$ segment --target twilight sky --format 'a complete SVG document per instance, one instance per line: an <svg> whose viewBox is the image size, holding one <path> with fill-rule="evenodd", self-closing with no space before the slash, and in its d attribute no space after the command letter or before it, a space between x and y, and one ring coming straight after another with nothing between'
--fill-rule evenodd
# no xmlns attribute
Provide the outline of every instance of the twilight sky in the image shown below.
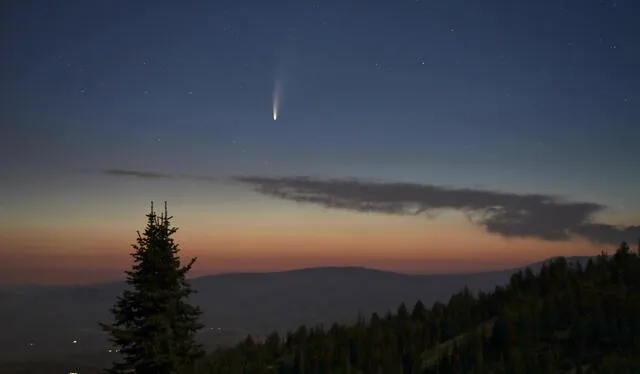
<svg viewBox="0 0 640 374"><path fill-rule="evenodd" d="M199 256L194 274L272 270L328 265L355 265L402 271L439 272L481 270L515 266L557 255L594 254L622 240L635 241L640 235L640 202L634 194L640 185L638 146L640 123L640 4L633 0L541 0L245 1L25 1L2 2L0 13L0 183L0 282L84 283L117 278L128 264L129 245L143 227L150 200L168 202L185 256Z"/></svg>

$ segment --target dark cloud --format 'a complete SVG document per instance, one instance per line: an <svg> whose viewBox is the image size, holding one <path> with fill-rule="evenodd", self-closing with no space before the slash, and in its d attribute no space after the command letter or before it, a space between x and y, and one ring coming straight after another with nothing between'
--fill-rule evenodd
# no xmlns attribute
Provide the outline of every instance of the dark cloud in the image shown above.
<svg viewBox="0 0 640 374"><path fill-rule="evenodd" d="M207 176L188 174L173 175L169 174L153 172L119 169L107 169L99 171L103 174L112 176L131 177L150 179L172 179L202 181L212 182L218 180L213 177Z"/></svg>
<svg viewBox="0 0 640 374"><path fill-rule="evenodd" d="M640 226L619 227L593 221L594 215L607 207L595 203L566 201L555 196L536 194L519 194L473 189L454 189L422 184L368 182L355 179L317 179L306 177L285 177L245 176L232 178L233 181L249 185L257 192L269 196L297 202L314 204L329 208L397 215L418 215L433 218L442 210L455 210L464 212L472 223L482 226L487 232L505 237L528 237L551 241L567 240L576 234L596 243L617 244L623 240L630 241L640 237ZM185 174L180 175L120 169L109 169L100 171L105 175L157 179L176 179L213 182L222 180L208 176Z"/></svg>
<svg viewBox="0 0 640 374"><path fill-rule="evenodd" d="M126 176L142 178L155 179L171 179L174 177L167 174L151 172L140 171L119 169L109 169L101 171L104 174L114 176Z"/></svg>
<svg viewBox="0 0 640 374"><path fill-rule="evenodd" d="M370 212L399 215L422 215L430 217L440 211L452 209L465 212L472 222L482 226L488 232L506 237L527 237L553 241L569 240L572 235L582 236L594 242L616 244L624 240L630 241L640 237L640 226L633 226L622 228L593 221L593 215L607 207L594 203L565 201L555 196L531 194L519 194L470 189L456 189L427 185L403 183L383 183L365 182L352 179L333 179L325 180L306 177L283 177L245 176L233 178L238 182L250 185L258 192L265 195L297 202L315 204L329 208L344 209L359 212Z"/></svg>

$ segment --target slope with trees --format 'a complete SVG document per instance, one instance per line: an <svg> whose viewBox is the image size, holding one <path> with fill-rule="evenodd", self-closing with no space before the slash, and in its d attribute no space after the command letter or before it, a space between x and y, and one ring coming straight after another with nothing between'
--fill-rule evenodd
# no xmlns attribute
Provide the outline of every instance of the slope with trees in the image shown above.
<svg viewBox="0 0 640 374"><path fill-rule="evenodd" d="M203 373L296 373L313 374L400 373L404 374L421 373L433 374L462 373L640 373L640 244L637 252L632 252L624 242L612 257L604 253L583 265L558 258L546 263L537 274L528 269L515 273L506 287L498 287L492 292L474 294L466 288L449 299L448 303L436 303L428 309L419 300L410 310L403 304L392 314L381 316L374 314L366 320L361 316L354 325L302 326L282 337L275 333L260 341L249 337L232 349L220 349L208 357Z"/></svg>
<svg viewBox="0 0 640 374"><path fill-rule="evenodd" d="M539 271L527 269L516 272L506 286L497 286L494 291L474 293L467 287L452 296L447 303L436 302L429 309L419 300L410 309L402 303L393 314L359 316L353 325L302 326L282 336L275 332L262 339L250 336L233 348L219 349L206 357L194 334L203 326L199 323L200 310L186 302L193 291L184 278L195 260L185 266L181 265L172 235L176 230L171 224L165 206L165 213L157 217L152 207L145 232L140 234L133 255L134 263L127 275L128 287L112 309L114 323L102 325L122 355L122 360L115 363L108 373L169 374L250 374L254 373L345 374L395 373L408 374L486 373L505 374L561 373L565 374L600 373L640 373L640 247L633 253L625 242L610 256L603 254L583 264L559 257L543 265Z"/></svg>

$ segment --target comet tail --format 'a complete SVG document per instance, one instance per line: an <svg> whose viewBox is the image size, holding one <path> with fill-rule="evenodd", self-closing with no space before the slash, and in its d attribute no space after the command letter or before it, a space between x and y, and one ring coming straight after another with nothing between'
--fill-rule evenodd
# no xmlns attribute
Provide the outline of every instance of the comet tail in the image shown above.
<svg viewBox="0 0 640 374"><path fill-rule="evenodd" d="M273 121L277 120L280 105L281 97L281 86L279 81L276 81L275 84L273 94L273 103L272 107L273 113Z"/></svg>

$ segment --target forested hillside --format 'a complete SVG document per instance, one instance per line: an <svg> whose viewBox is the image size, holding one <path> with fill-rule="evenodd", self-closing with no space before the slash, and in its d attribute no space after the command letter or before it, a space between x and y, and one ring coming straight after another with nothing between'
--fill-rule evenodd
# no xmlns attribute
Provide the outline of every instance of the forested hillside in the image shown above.
<svg viewBox="0 0 640 374"><path fill-rule="evenodd" d="M358 323L350 326L334 325L327 327L303 326L285 336L279 336L275 333L259 341L250 337L235 347L214 352L201 367L202 373L302 373L306 374L379 373L436 373L440 374L453 373L640 373L640 245L637 252L632 252L624 242L613 256L603 254L583 265L559 258L549 262L538 273L528 270L516 272L506 287L497 287L493 292L474 294L466 289L452 296L447 304L437 303L428 309L419 301L410 309L401 304L395 313L382 316L374 314L369 318L360 317Z"/></svg>

